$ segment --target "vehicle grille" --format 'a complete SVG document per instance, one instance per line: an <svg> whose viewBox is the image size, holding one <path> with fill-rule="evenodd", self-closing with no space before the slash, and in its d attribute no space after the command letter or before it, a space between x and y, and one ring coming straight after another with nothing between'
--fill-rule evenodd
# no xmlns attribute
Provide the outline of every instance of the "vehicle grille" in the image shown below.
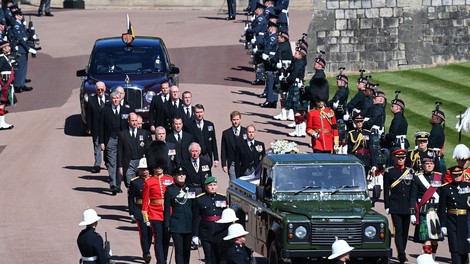
<svg viewBox="0 0 470 264"><path fill-rule="evenodd" d="M128 103L136 109L142 109L143 107L143 102L142 91L139 89L125 88L126 98Z"/></svg>
<svg viewBox="0 0 470 264"><path fill-rule="evenodd" d="M362 236L362 226L361 222L312 222L311 237L311 243L317 245L331 245L336 239L336 238L345 240L351 245L357 244L361 244Z"/></svg>

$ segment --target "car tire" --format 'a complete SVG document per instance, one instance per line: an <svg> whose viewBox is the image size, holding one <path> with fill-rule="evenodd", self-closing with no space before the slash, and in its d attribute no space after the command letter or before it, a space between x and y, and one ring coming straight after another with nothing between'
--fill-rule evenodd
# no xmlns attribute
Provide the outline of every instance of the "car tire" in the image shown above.
<svg viewBox="0 0 470 264"><path fill-rule="evenodd" d="M269 264L280 264L287 263L281 258L280 254L280 250L278 246L277 248L276 241L274 240L270 243L268 257Z"/></svg>

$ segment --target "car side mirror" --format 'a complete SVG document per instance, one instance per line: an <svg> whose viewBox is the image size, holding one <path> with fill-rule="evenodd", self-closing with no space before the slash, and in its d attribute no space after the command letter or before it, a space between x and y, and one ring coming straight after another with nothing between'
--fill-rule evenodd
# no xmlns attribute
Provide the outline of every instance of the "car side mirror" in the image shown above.
<svg viewBox="0 0 470 264"><path fill-rule="evenodd" d="M170 74L179 74L180 72L179 68L175 66L172 64L170 66Z"/></svg>
<svg viewBox="0 0 470 264"><path fill-rule="evenodd" d="M256 189L256 194L257 200L261 201L265 200L266 195L265 194L265 186L257 186Z"/></svg>
<svg viewBox="0 0 470 264"><path fill-rule="evenodd" d="M85 69L80 69L82 70L77 70L76 72L76 76L78 77L82 77L87 76L87 73Z"/></svg>

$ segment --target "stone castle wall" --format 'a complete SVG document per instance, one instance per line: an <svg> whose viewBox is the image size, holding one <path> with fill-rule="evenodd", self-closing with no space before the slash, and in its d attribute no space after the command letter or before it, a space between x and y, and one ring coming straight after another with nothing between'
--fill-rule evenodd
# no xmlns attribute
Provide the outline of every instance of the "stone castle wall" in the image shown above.
<svg viewBox="0 0 470 264"><path fill-rule="evenodd" d="M308 29L309 47L309 62L317 56L317 52L321 50L326 52L324 56L328 63L327 72L337 72L339 67L345 67L347 71L357 72L361 67L369 70L395 70L403 68L412 68L466 61L470 61L470 0L314 0L312 20Z"/></svg>

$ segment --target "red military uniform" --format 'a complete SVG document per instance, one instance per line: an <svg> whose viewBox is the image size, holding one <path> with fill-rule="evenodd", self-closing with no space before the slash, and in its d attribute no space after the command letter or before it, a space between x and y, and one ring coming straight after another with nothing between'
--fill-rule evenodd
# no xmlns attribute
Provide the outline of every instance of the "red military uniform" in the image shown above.
<svg viewBox="0 0 470 264"><path fill-rule="evenodd" d="M470 168L466 168L464 171L464 174L462 178L462 182L470 182ZM449 170L447 170L445 175L444 182L445 183L451 183L452 181L452 177L449 172Z"/></svg>
<svg viewBox="0 0 470 264"><path fill-rule="evenodd" d="M312 149L319 151L332 151L334 143L337 142L335 145L339 143L338 131L336 127L336 118L332 109L325 107L322 109L315 108L308 113L307 121L306 132L311 138Z"/></svg>
<svg viewBox="0 0 470 264"><path fill-rule="evenodd" d="M142 195L142 211L144 218L144 222L147 222L149 220L153 220L164 221L164 196L167 187L174 183L173 177L166 175L160 176L153 176L146 180L144 184Z"/></svg>

